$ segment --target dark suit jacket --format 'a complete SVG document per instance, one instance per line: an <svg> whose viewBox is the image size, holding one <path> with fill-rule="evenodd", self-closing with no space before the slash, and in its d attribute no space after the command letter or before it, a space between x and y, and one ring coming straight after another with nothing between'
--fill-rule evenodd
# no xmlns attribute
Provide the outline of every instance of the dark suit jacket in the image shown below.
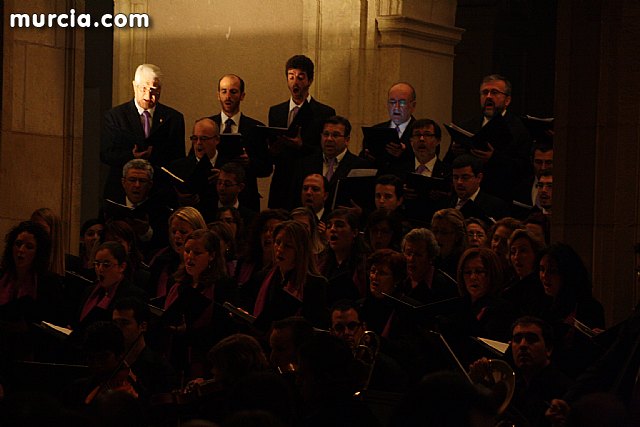
<svg viewBox="0 0 640 427"><path fill-rule="evenodd" d="M347 150L342 160L338 165L329 181L329 187L326 189L329 195L325 204L325 209L330 208L338 180L347 177L351 169L370 168L374 167L370 162L355 155ZM295 179L293 181L293 194L298 196L296 201L296 205L300 205L300 196L303 182L305 177L311 174L318 174L322 175L323 171L324 156L322 152L305 157L296 165Z"/></svg>
<svg viewBox="0 0 640 427"><path fill-rule="evenodd" d="M264 126L262 122L242 114L238 126L238 132L243 135L243 142L250 160L249 166L245 168L246 174L246 182L245 188L239 195L239 200L241 204L256 212L260 212L260 195L258 191L257 178L270 176L272 172L272 163L268 155L267 144L265 140L261 138L256 130L256 126ZM221 126L221 113L209 117L217 123L220 129L224 129ZM233 160L234 159L221 159L221 165Z"/></svg>
<svg viewBox="0 0 640 427"><path fill-rule="evenodd" d="M273 155L274 168L269 195L269 208L279 208L290 209L294 207L299 197L292 194L291 177L291 169L295 162L306 156L320 151L320 134L322 130L322 124L324 120L336 114L333 108L319 102L312 98L311 101L303 104L289 128L294 131L300 128L303 145L300 149L285 147L280 153ZM269 109L269 127L287 127L289 111L289 100L273 106Z"/></svg>
<svg viewBox="0 0 640 427"><path fill-rule="evenodd" d="M108 198L118 197L124 193L121 184L122 168L128 161L133 159L132 151L137 144L139 149L151 145L153 149L149 159L155 169L168 165L174 160L185 157L184 143L185 139L185 127L183 115L170 107L156 103L150 136L145 140L143 127L133 99L111 109L105 114L101 137L101 148L100 157L102 162L110 166L110 170L105 185L104 196ZM156 169L154 179L154 185L157 189L169 183L160 172Z"/></svg>
<svg viewBox="0 0 640 427"><path fill-rule="evenodd" d="M484 166L482 189L488 193L508 201L512 201L513 186L531 173L531 163L530 159L532 143L531 137L519 117L507 110L503 117L506 127L506 132L497 136L495 140L491 142L495 151L492 157ZM483 116L481 115L462 124L463 128L473 133L477 132L482 128ZM453 161L453 155L449 152L445 160L449 162Z"/></svg>
<svg viewBox="0 0 640 427"><path fill-rule="evenodd" d="M491 195L485 192L481 189L474 202L487 216L492 218L496 221L508 215L510 206L507 202L497 197ZM448 207L452 208L456 206L457 198L454 192L454 197L451 199Z"/></svg>
<svg viewBox="0 0 640 427"><path fill-rule="evenodd" d="M218 197L215 183L211 182L200 192L198 194L200 200L198 204L193 206L200 211L206 221L213 221L218 203ZM186 158L180 159L172 163L169 169L180 177L188 177L192 174L198 163L195 153L192 150ZM214 168L220 168L222 164L219 155L215 163ZM175 198L175 190L172 189L172 192ZM174 203L178 203L177 198Z"/></svg>
<svg viewBox="0 0 640 427"><path fill-rule="evenodd" d="M387 154L381 159L375 158L375 166L378 170L378 175L381 175L389 173L393 173L393 165L397 163L402 163L407 162L409 158L413 158L413 150L410 142L411 134L410 128L416 119L412 116L411 117L408 125L400 139L401 143L405 144L406 149L399 158L396 158ZM384 121L386 122L378 123L372 127L378 127L387 128L391 126L391 121ZM369 145L367 141L363 139L363 147Z"/></svg>

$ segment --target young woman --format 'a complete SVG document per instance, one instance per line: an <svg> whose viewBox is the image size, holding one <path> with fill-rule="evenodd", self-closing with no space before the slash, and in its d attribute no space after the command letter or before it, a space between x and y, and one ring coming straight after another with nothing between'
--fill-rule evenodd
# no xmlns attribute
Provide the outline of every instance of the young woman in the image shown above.
<svg viewBox="0 0 640 427"><path fill-rule="evenodd" d="M208 370L206 366L206 353L209 348L222 338L230 334L234 329L230 319L215 303L222 304L228 301L235 304L235 282L228 277L219 237L211 231L199 229L192 232L185 240L183 252L183 261L175 275L175 283L168 292L165 303L165 319L170 331L174 333L174 339L171 350L171 359L179 368L184 369L189 378L202 377Z"/></svg>
<svg viewBox="0 0 640 427"><path fill-rule="evenodd" d="M189 234L198 229L206 229L206 224L204 219L198 210L192 207L181 207L174 212L169 218L168 222L169 228L169 245L156 253L150 262L149 268L151 275L149 282L148 292L151 297L163 300L167 293L173 283L173 275L177 270L182 260L184 242ZM164 300L159 303L164 305Z"/></svg>
<svg viewBox="0 0 640 427"><path fill-rule="evenodd" d="M70 254L66 254L66 268L77 273L89 278L93 275L93 261L92 257L94 247L101 242L104 231L104 225L102 221L98 219L89 219L82 224L80 231L80 241L79 256L75 256Z"/></svg>
<svg viewBox="0 0 640 427"><path fill-rule="evenodd" d="M301 315L317 327L326 327L328 320L326 309L327 280L318 273L306 228L297 221L286 221L276 226L274 233L274 257L273 266L265 275L260 287L253 310L253 315L257 317L256 326L265 329L269 327L272 321L278 320L294 315Z"/></svg>
<svg viewBox="0 0 640 427"><path fill-rule="evenodd" d="M327 228L326 232L328 247L320 256L320 273L329 280L328 299L330 303L343 299L355 300L365 296L367 291L366 270L366 262L368 251L359 233L358 218L346 209L336 209L326 218Z"/></svg>
<svg viewBox="0 0 640 427"><path fill-rule="evenodd" d="M139 243L138 238L133 229L126 221L118 220L113 221L109 221L105 224L104 241L114 241L119 243L124 247L127 254L128 270L130 273L130 278L133 283L140 288L144 289L145 291L149 289L150 273L147 266L143 261L143 256L139 248Z"/></svg>

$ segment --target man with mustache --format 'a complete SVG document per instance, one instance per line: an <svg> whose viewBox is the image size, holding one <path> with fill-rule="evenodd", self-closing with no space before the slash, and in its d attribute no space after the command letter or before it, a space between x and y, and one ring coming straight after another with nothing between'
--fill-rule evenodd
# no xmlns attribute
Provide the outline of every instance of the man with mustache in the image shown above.
<svg viewBox="0 0 640 427"><path fill-rule="evenodd" d="M217 97L221 107L220 113L210 117L218 126L223 138L225 134L235 134L239 132L242 136L243 154L237 158L221 158L221 164L231 161L241 164L244 168L246 173L246 179L244 191L239 194L240 203L247 208L255 212L260 212L260 195L258 191L257 178L262 177L268 177L272 171L272 165L269 160L265 142L256 131L256 126L263 126L263 123L244 114L240 111L241 103L245 97L245 81L235 74L225 74L218 80Z"/></svg>
<svg viewBox="0 0 640 427"><path fill-rule="evenodd" d="M484 179L483 184L484 190L493 195L511 202L514 184L526 178L531 168L529 159L532 143L530 134L520 119L508 109L511 103L512 86L507 78L498 74L492 74L483 78L479 92L482 115L464 123L461 127L473 133L477 133L492 120L499 120L488 138L488 150L470 149L469 153L482 160L484 164ZM454 141L445 159L451 163L455 157L467 151L460 144Z"/></svg>
<svg viewBox="0 0 640 427"><path fill-rule="evenodd" d="M314 78L314 65L310 58L303 55L295 55L288 60L285 67L285 74L291 96L289 100L269 108L269 127L289 128L287 136L281 136L274 140L270 141L269 152L273 158L274 170L270 186L268 207L290 209L294 207L297 199L294 188L291 184L291 169L295 163L304 157L320 151L319 141L324 120L336 114L333 108L317 101L310 95L309 90Z"/></svg>

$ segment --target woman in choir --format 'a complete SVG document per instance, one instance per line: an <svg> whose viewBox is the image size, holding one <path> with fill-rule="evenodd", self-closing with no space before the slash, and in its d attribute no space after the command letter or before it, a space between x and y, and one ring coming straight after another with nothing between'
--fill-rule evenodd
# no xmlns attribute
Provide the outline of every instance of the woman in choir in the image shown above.
<svg viewBox="0 0 640 427"><path fill-rule="evenodd" d="M474 217L466 218L464 222L468 240L468 247L486 247L487 243L487 227L485 222L480 219Z"/></svg>
<svg viewBox="0 0 640 427"><path fill-rule="evenodd" d="M278 224L273 232L274 238L273 248L274 259L272 268L267 272L262 281L253 309L253 315L257 317L256 324L266 330L270 325L272 321L295 315L300 315L317 327L326 327L328 322L327 305L327 280L319 275L313 254L307 230L302 224L296 221L291 220Z"/></svg>
<svg viewBox="0 0 640 427"><path fill-rule="evenodd" d="M403 235L402 225L402 221L396 212L382 208L376 210L369 215L367 223L365 235L367 236L369 245L372 251L374 251L385 248L391 249L395 251L399 251Z"/></svg>
<svg viewBox="0 0 640 427"><path fill-rule="evenodd" d="M42 226L50 237L51 243L51 250L48 270L60 276L65 276L64 242L62 232L62 223L60 217L54 213L50 208L39 208L32 213L30 220Z"/></svg>
<svg viewBox="0 0 640 427"><path fill-rule="evenodd" d="M434 263L437 268L443 271L452 277L456 277L458 262L461 255L467 247L468 243L464 222L464 218L460 211L452 208L437 210L432 218L431 225L431 230L435 236L440 247L440 253Z"/></svg>

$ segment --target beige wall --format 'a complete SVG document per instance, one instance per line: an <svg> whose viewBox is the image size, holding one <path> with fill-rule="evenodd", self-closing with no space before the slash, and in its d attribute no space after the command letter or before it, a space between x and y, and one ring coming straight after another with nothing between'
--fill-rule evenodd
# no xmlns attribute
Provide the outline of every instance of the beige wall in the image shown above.
<svg viewBox="0 0 640 427"><path fill-rule="evenodd" d="M77 229L79 220L79 184L82 159L82 147L83 45L83 33L79 31L65 31L59 28L43 29L10 29L8 17L11 12L32 13L49 13L67 11L69 1L39 0L27 2L9 0L4 2L2 117L2 127L0 139L0 236L4 237L7 231L18 222L29 218L32 211L41 207L49 207L63 218L64 235L68 237L70 229ZM73 3L78 12L83 9L83 1ZM77 247L77 238L67 243Z"/></svg>

